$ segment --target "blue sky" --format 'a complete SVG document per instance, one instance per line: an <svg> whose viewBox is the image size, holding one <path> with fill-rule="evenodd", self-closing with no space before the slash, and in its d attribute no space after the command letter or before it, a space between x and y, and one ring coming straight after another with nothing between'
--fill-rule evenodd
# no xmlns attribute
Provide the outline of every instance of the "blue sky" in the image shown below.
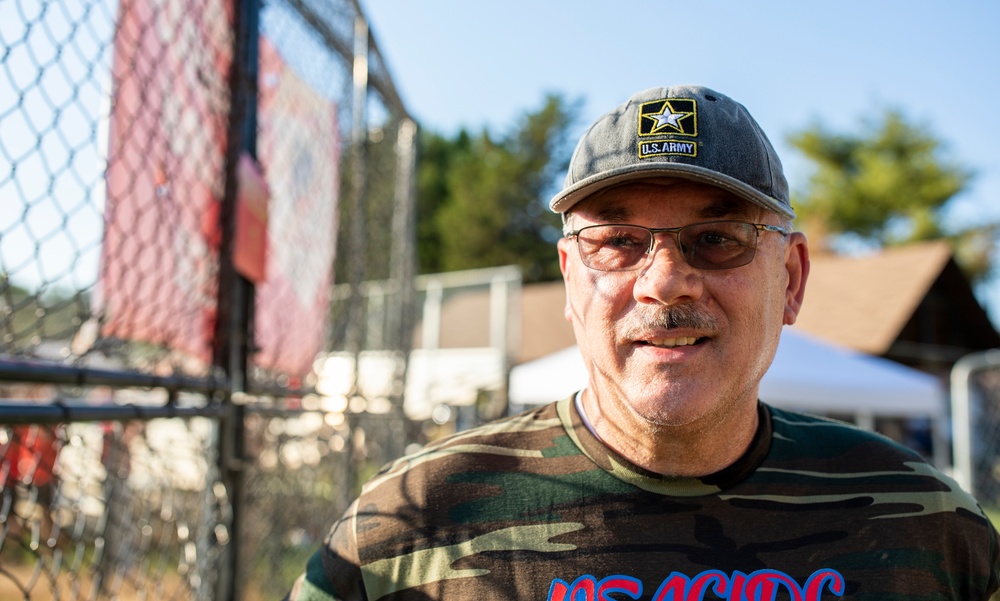
<svg viewBox="0 0 1000 601"><path fill-rule="evenodd" d="M1000 220L1000 50L1000 1L986 0L944 3L913 0L806 2L801 0L670 2L627 0L507 0L501 3L446 0L360 0L378 46L405 104L421 125L447 135L462 127L501 133L511 128L522 114L540 107L547 92L584 100L574 134L637 90L668 84L695 83L714 88L745 104L768 134L782 158L792 189L805 185L809 166L785 141L788 134L818 122L836 130L856 131L861 121L894 107L946 144L947 156L973 170L976 177L966 192L954 200L948 219L956 225ZM1000 280L987 286L981 298L1000 325Z"/></svg>

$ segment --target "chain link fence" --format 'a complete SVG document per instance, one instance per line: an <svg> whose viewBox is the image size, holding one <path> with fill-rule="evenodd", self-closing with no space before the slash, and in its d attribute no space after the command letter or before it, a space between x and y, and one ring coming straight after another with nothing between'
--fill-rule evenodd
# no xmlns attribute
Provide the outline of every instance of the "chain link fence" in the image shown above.
<svg viewBox="0 0 1000 601"><path fill-rule="evenodd" d="M4 526L0 541L4 559L0 573L0 599L189 598L211 598L220 555L228 542L230 502L218 477L211 438L212 423L204 418L67 423L55 425L27 424L0 428L5 470L0 516Z"/></svg>
<svg viewBox="0 0 1000 601"><path fill-rule="evenodd" d="M357 0L275 0L265 3L224 0L5 0L0 3L0 396L0 599L262 599L282 596L328 529L369 475L427 433L402 413L402 392L413 321L413 178L416 131L393 86ZM355 355L376 350L400 358L386 393L369 404L355 385L343 399L318 394L318 369L333 351ZM386 318L375 338L361 328L364 281L390 281ZM333 287L348 291L331 311Z"/></svg>

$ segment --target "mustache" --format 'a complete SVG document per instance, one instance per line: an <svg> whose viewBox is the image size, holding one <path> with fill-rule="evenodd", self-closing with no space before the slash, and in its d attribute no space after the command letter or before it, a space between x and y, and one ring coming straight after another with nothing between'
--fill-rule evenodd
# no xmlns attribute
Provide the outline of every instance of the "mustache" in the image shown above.
<svg viewBox="0 0 1000 601"><path fill-rule="evenodd" d="M628 328L629 332L638 333L661 329L676 329L683 328L712 331L716 329L717 321L713 316L694 305L687 304L667 307L660 307L648 310L636 316L638 323L633 324Z"/></svg>

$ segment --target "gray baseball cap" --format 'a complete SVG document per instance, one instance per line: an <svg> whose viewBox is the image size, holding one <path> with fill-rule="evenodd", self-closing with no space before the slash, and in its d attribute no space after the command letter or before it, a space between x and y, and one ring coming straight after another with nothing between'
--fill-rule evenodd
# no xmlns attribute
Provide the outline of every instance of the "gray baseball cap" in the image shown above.
<svg viewBox="0 0 1000 601"><path fill-rule="evenodd" d="M788 187L779 158L769 140L745 107L725 95L704 87L684 85L649 89L633 95L628 101L598 119L581 138L574 152L563 188L550 202L550 208L556 213L565 213L578 202L601 190L627 181L658 177L676 177L713 185L790 219L796 216L790 204Z"/></svg>

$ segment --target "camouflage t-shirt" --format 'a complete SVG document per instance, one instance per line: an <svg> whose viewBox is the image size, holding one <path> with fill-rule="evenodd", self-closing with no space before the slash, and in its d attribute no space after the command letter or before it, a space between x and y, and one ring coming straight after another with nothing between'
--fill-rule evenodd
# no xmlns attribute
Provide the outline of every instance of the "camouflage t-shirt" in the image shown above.
<svg viewBox="0 0 1000 601"><path fill-rule="evenodd" d="M882 437L846 425L760 405L760 427L750 449L733 465L704 479L668 478L641 469L610 450L585 427L570 398L524 414L457 434L393 463L372 479L312 559L290 596L294 601L380 599L622 601L626 600L693 601L705 599L809 601L840 598L878 601L947 599L985 601L998 587L1000 560L997 534L975 501L913 452Z"/></svg>

